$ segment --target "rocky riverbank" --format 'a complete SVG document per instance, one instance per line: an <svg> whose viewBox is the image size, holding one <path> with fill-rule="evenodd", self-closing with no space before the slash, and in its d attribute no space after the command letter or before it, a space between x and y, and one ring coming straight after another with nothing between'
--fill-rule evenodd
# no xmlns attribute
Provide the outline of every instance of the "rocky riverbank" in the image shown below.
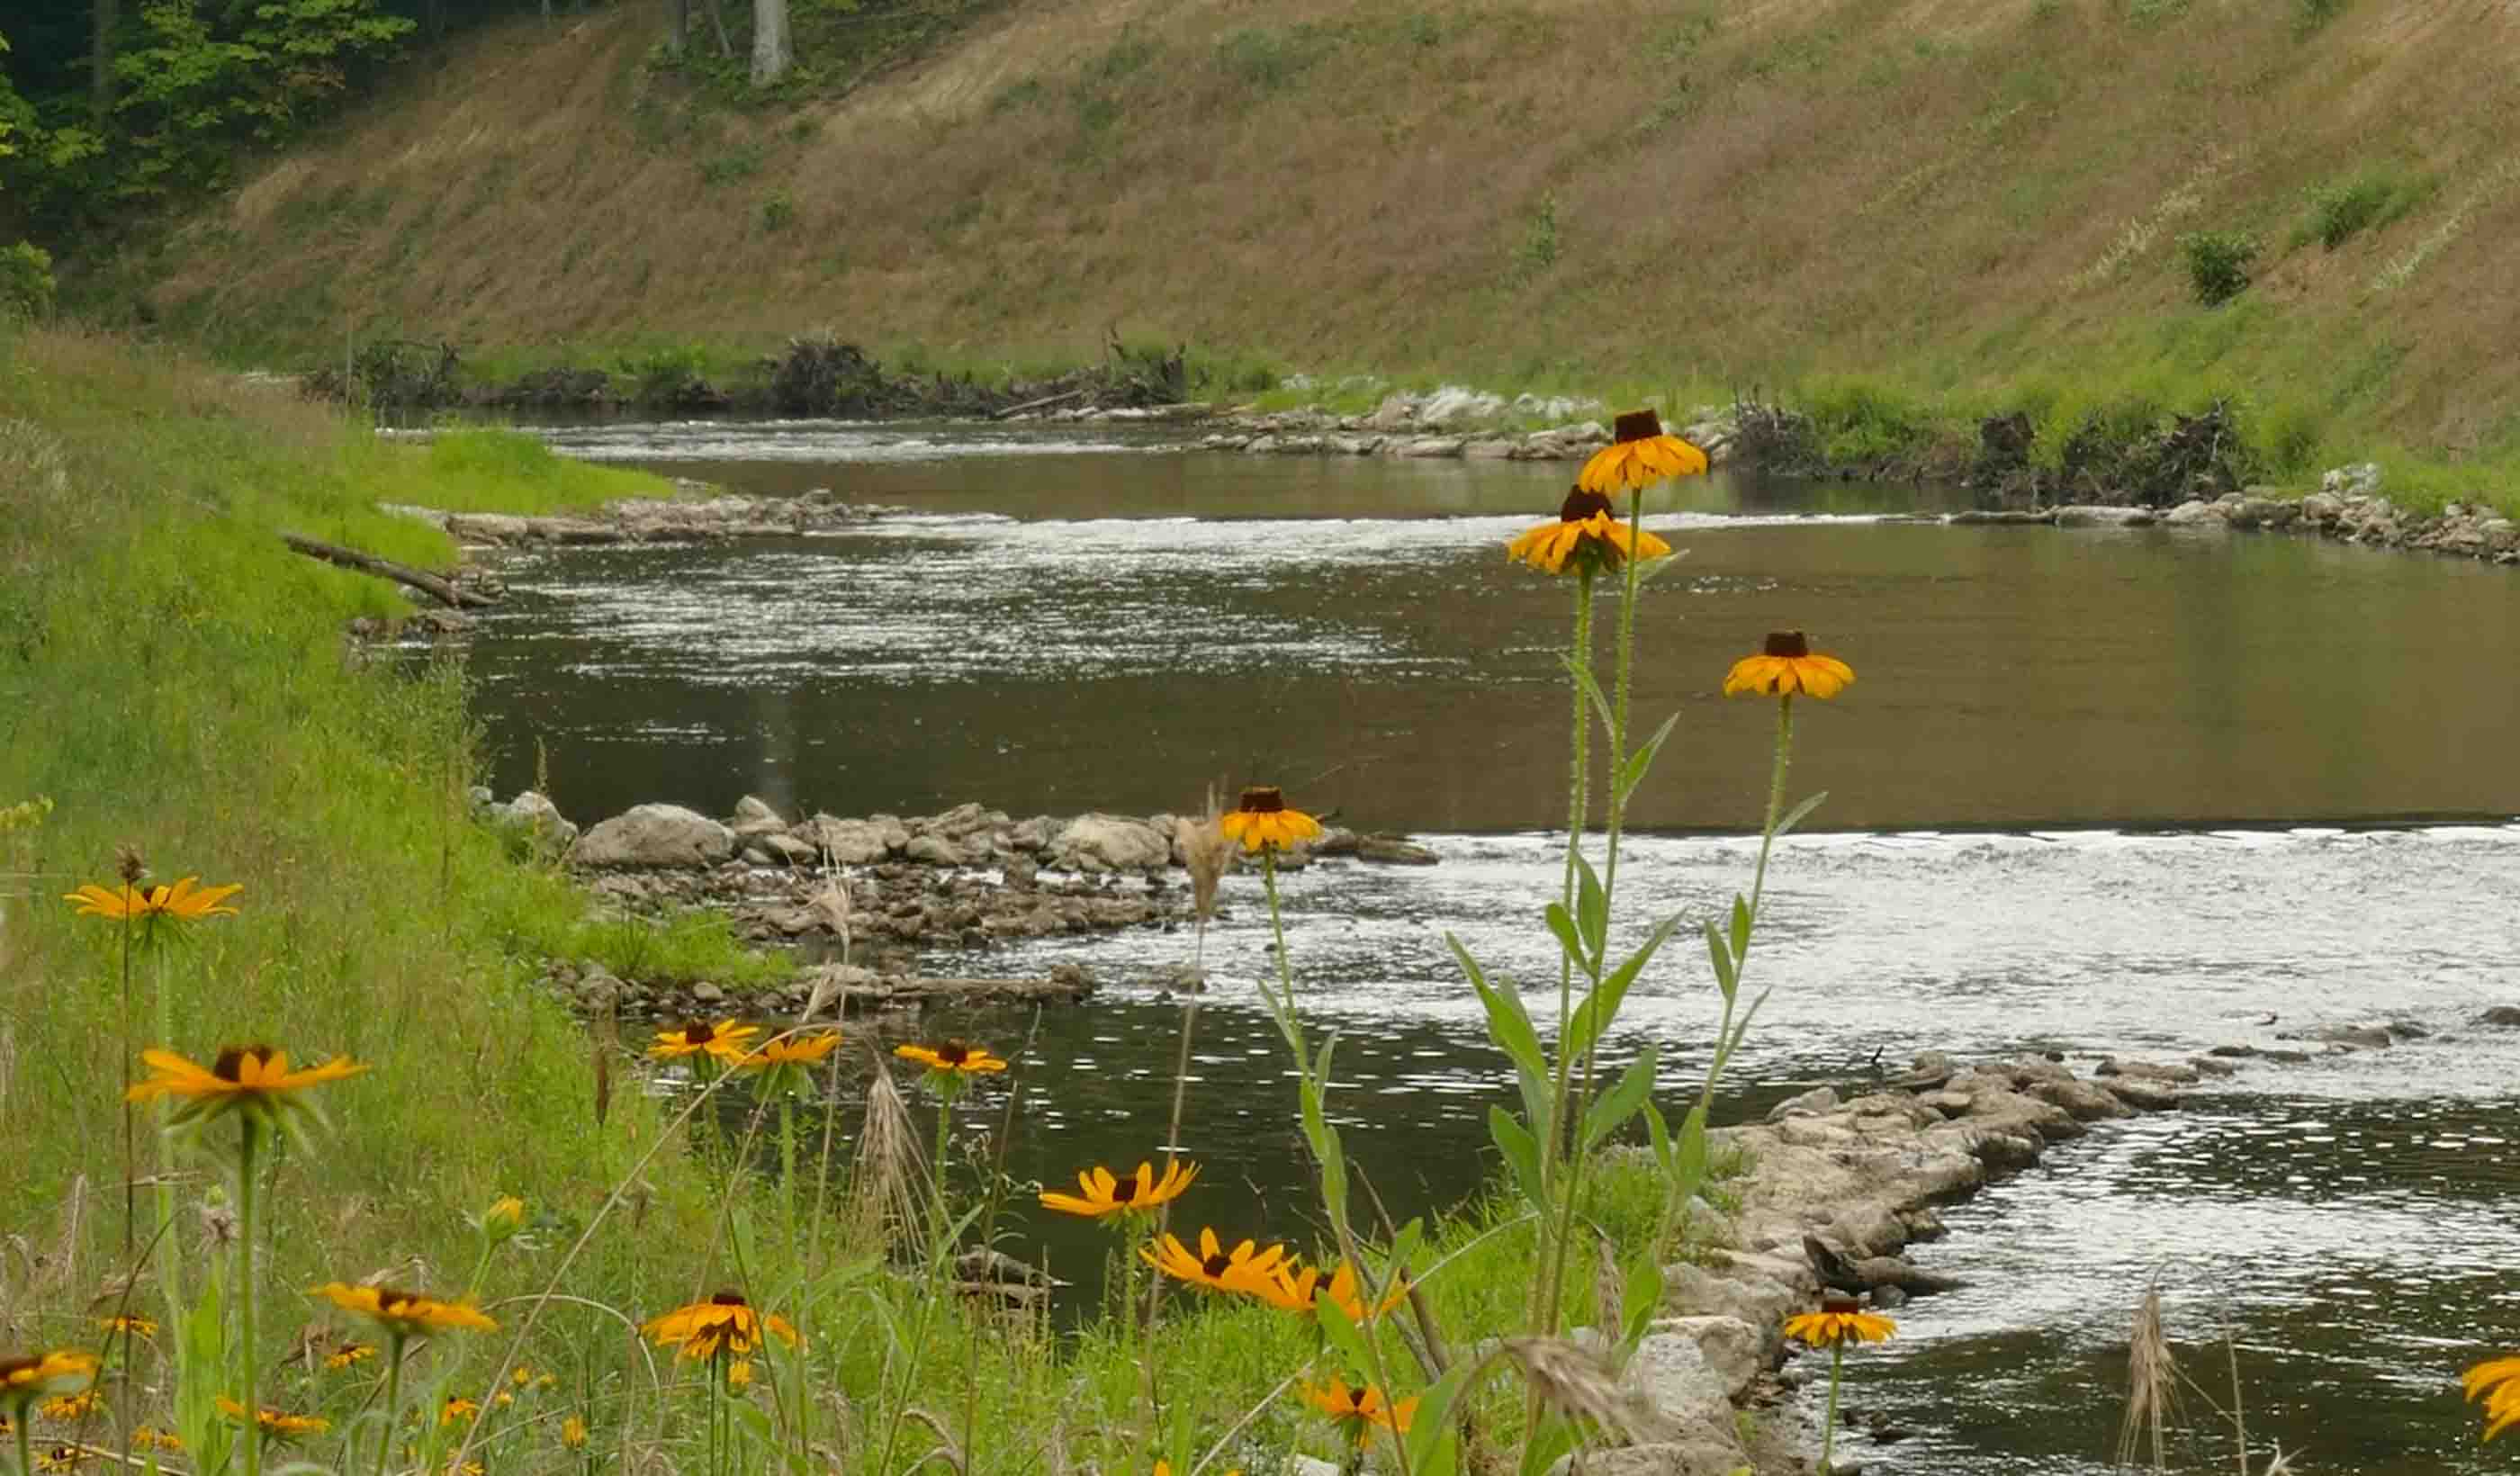
<svg viewBox="0 0 2520 1476"><path fill-rule="evenodd" d="M698 1016L737 1007L796 1013L919 1008L941 1003L1077 1003L1094 992L1090 972L1068 964L1036 981L930 975L922 969L922 953L942 950L963 958L1007 940L1179 927L1191 915L1190 889L1173 874L1186 867L1182 818L1093 815L1017 819L972 802L925 817L814 815L791 822L758 797L746 796L725 821L666 803L642 805L582 829L533 790L502 803L480 788L472 794L476 819L501 830L518 850L565 865L601 905L634 917L666 917L697 909L726 917L745 943L791 953L812 966L771 998L736 998L714 981L623 979L586 960L552 960L545 974L579 1009L659 1017ZM1326 861L1415 866L1436 864L1436 853L1404 837L1332 828L1281 863L1298 869ZM1186 971L1173 986L1195 991L1203 982Z"/></svg>

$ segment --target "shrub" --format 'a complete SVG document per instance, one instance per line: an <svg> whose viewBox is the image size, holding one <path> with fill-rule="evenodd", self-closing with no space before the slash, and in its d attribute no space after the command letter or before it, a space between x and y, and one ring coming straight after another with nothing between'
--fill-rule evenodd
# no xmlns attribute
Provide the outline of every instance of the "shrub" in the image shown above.
<svg viewBox="0 0 2520 1476"><path fill-rule="evenodd" d="M1538 276L1555 263L1559 253L1556 201L1552 193L1544 196L1535 208L1522 240L1514 250L1513 273L1516 282L1526 282Z"/></svg>
<svg viewBox="0 0 2520 1476"><path fill-rule="evenodd" d="M705 351L698 344L665 346L620 356L616 369L631 381L631 396L637 403L650 406L677 405L705 389Z"/></svg>
<svg viewBox="0 0 2520 1476"><path fill-rule="evenodd" d="M48 316L55 300L56 285L49 252L23 240L0 251L0 314L36 318Z"/></svg>
<svg viewBox="0 0 2520 1476"><path fill-rule="evenodd" d="M2181 251L2197 300L2205 306L2218 306L2233 299L2251 284L2250 267L2260 252L2259 243L2249 234L2227 232L2194 232L2180 237Z"/></svg>
<svg viewBox="0 0 2520 1476"><path fill-rule="evenodd" d="M2362 230L2381 227L2407 214L2429 193L2430 181L2384 170L2374 170L2308 191L2309 214L2292 241L2298 246L2314 241L2332 251Z"/></svg>
<svg viewBox="0 0 2520 1476"><path fill-rule="evenodd" d="M761 223L765 232L777 233L794 221L796 207L789 192L782 188L773 192L761 202Z"/></svg>
<svg viewBox="0 0 2520 1476"><path fill-rule="evenodd" d="M2348 0L2295 0L2295 31L2297 36L2306 37L2319 30L2345 9Z"/></svg>

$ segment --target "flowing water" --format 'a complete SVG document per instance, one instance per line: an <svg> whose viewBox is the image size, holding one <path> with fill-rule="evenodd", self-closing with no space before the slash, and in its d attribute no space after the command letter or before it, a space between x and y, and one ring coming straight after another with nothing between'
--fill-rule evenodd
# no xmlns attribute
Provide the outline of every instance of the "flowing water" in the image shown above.
<svg viewBox="0 0 2520 1476"><path fill-rule="evenodd" d="M1639 804L1622 887L1630 917L1714 907L1747 882L1774 708L1712 695L1726 665L1773 626L1802 625L1861 675L1838 702L1800 704L1793 787L1831 798L1776 861L1756 983L1776 986L1724 1102L1737 1116L1816 1082L1855 1083L1921 1049L2176 1055L2378 1017L2430 1032L2393 1048L2249 1066L2172 1112L2106 1127L1945 1216L1955 1233L1917 1254L1970 1284L1904 1310L1899 1339L1850 1362L1849 1407L1912 1432L1862 1453L1890 1472L2096 1472L2112 1443L2132 1308L2150 1284L2194 1373L2221 1392L2236 1350L2252 1437L2306 1452L2301 1470L2440 1473L2489 1470L2453 1376L2486 1351L2520 1349L2519 1032L2474 1023L2486 1006L2520 999L2520 804L2509 749L2520 725L2520 584L2507 570L2272 537L1942 526L1900 516L1942 504L1915 488L1743 486L1716 477L1657 499L1648 523L1688 553L1640 601L1639 713L1680 724ZM1213 782L1277 781L1354 826L1414 830L1445 859L1427 871L1328 864L1288 877L1289 952L1307 1009L1342 1031L1334 1109L1366 1173L1399 1217L1454 1204L1490 1171L1484 1112L1511 1092L1444 939L1537 986L1553 968L1536 908L1556 887L1566 745L1566 586L1505 564L1502 542L1555 506L1565 467L1177 455L1159 437L800 425L635 426L555 432L562 448L777 493L822 486L906 511L834 536L711 549L596 549L514 558L512 595L472 646L505 792L528 783L540 741L567 811L585 821L653 798L723 813L749 791L791 811L928 813L970 798L1018 814L1181 809ZM1193 945L1180 932L1033 943L986 957L931 956L932 970L1030 974L1073 959L1110 985L1092 1006L1041 1017L1005 1153L1011 1174L1057 1184L1078 1165L1158 1152L1183 1011L1155 984ZM1203 1163L1199 1218L1309 1239L1286 1063L1248 982L1268 965L1266 916L1246 875L1211 936L1183 1145ZM1691 953L1670 957L1631 996L1615 1053L1658 1046L1671 1100L1702 1070L1713 994ZM1090 1280L1099 1238L1020 1213L1016 1249ZM1012 1046L1031 1021L985 1015L963 1023ZM993 1131L1003 1095L959 1126Z"/></svg>

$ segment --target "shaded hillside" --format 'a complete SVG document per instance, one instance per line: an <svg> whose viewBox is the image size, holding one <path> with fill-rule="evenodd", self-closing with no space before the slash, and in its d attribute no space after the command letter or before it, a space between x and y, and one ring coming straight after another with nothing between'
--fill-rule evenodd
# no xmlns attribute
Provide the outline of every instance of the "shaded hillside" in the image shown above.
<svg viewBox="0 0 2520 1476"><path fill-rule="evenodd" d="M2456 453L2520 441L2520 283L2505 246L2520 226L2520 10L2506 4L2294 0L1860 0L1673 7L1592 0L1430 0L1411 10L1301 0L1038 0L839 102L742 113L648 75L648 8L497 30L248 185L141 271L160 314L235 351L270 357L338 351L344 332L447 336L475 348L775 338L812 326L949 355L1095 353L1106 328L1265 353L1289 366L1432 371L1510 382L1755 381L1862 371L1960 397L2032 382L2228 380L2289 413ZM2226 308L2195 306L2179 238L2200 230L2256 236L2255 283Z"/></svg>

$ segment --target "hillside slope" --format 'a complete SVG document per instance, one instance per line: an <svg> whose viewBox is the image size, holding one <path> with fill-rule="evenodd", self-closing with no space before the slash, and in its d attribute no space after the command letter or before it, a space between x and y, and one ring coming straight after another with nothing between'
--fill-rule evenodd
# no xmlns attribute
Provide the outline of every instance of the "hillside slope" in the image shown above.
<svg viewBox="0 0 2520 1476"><path fill-rule="evenodd" d="M1781 381L1854 371L1962 398L2031 381L2214 380L2307 416L2454 454L2520 444L2520 283L2507 247L2520 221L2520 6L2504 0L1711 0L1692 7L1598 0L1422 0L1370 9L1328 0L1033 0L926 62L833 102L736 112L650 75L647 7L492 32L237 192L147 266L166 320L240 353L338 353L345 333L445 335L475 348L705 337L744 343L813 327L950 356L1091 351L1106 329L1263 353L1290 366L1433 371L1508 382ZM2253 233L2264 245L2252 288L2223 309L2195 306L2178 238L2201 230ZM2330 229L2365 207L2373 221L2331 247L2318 241L2310 192L2327 189Z"/></svg>

